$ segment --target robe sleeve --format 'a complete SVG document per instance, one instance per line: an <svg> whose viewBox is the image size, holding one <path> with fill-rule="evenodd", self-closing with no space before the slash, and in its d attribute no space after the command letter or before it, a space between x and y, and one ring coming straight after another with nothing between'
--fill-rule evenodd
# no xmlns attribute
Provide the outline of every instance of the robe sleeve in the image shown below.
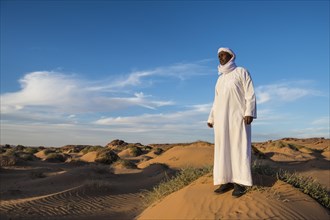
<svg viewBox="0 0 330 220"><path fill-rule="evenodd" d="M214 108L215 102L217 95L217 91L215 87L215 92L214 99L211 110L209 115L208 120L207 122L213 124L214 126Z"/></svg>
<svg viewBox="0 0 330 220"><path fill-rule="evenodd" d="M244 70L243 77L243 84L245 96L245 111L244 116L252 116L253 118L257 118L256 95L255 97L253 82L249 73L247 70Z"/></svg>
<svg viewBox="0 0 330 220"><path fill-rule="evenodd" d="M209 115L208 120L207 122L213 124L214 124L214 119L213 112L214 106L213 108L214 104L213 104Z"/></svg>

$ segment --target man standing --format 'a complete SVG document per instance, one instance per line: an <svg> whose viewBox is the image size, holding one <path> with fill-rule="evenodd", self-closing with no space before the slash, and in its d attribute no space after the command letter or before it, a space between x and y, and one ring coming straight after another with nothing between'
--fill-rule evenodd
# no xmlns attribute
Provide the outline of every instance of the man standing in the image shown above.
<svg viewBox="0 0 330 220"><path fill-rule="evenodd" d="M219 75L215 88L215 95L213 105L208 120L208 126L214 129L215 148L214 155L214 168L213 172L214 180L214 185L222 184L214 191L220 194L228 191L234 188L232 195L235 197L241 197L246 191L246 186L252 186L251 163L251 124L256 115L256 99L252 80L248 71L241 67L237 67L235 63L235 55L233 51L228 48L219 48L218 55L220 64L218 67Z"/></svg>

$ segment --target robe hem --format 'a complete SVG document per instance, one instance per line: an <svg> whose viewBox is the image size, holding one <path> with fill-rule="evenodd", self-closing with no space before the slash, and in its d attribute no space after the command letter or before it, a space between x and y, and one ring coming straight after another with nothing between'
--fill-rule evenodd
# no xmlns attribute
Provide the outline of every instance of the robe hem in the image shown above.
<svg viewBox="0 0 330 220"><path fill-rule="evenodd" d="M242 180L232 179L230 180L224 180L218 181L214 181L214 185L219 185L223 184L230 183L230 182L233 183L241 184L245 186L251 186L254 184L250 181Z"/></svg>

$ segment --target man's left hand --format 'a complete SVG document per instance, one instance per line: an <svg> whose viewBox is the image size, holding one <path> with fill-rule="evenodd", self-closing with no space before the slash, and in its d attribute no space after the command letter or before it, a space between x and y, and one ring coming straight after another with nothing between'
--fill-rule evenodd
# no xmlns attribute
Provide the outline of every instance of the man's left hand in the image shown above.
<svg viewBox="0 0 330 220"><path fill-rule="evenodd" d="M253 119L253 117L249 116L245 116L244 119L245 124L250 125L252 123Z"/></svg>

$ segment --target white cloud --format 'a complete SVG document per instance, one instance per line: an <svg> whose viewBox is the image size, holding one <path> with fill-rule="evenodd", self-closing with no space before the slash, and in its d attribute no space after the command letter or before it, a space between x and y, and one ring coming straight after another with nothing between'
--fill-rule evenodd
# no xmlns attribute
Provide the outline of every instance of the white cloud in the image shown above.
<svg viewBox="0 0 330 220"><path fill-rule="evenodd" d="M44 112L71 113L69 114L78 113L104 111L109 111L116 109L126 108L130 106L140 106L153 109L159 107L173 104L173 101L153 100L153 97L145 95L141 92L136 92L128 96L125 92L114 95L107 93L105 94L100 91L94 91L89 89L90 82L81 80L76 77L71 75L69 76L61 73L55 72L41 71L43 72L34 72L26 74L22 79L20 79L21 90L13 93L6 93L1 95L1 114L12 114L15 112L19 112L32 113L32 114Z"/></svg>
<svg viewBox="0 0 330 220"><path fill-rule="evenodd" d="M128 125L132 127L148 127L152 130L153 126L157 125L157 129L162 129L169 125L175 125L179 127L183 124L190 126L194 124L202 122L207 120L208 114L211 108L211 104L203 104L201 105L195 105L188 107L188 109L184 111L180 111L168 113L150 114L146 114L134 116L122 117L112 117L102 118L95 121L94 124L100 125L117 126L126 126Z"/></svg>
<svg viewBox="0 0 330 220"><path fill-rule="evenodd" d="M321 92L315 89L311 88L312 86L311 87L312 82L310 81L303 80L299 81L295 81L280 83L259 86L255 88L258 101L257 99L258 104L261 104L272 101L273 102L289 102L297 100L304 97L311 96L322 96Z"/></svg>

